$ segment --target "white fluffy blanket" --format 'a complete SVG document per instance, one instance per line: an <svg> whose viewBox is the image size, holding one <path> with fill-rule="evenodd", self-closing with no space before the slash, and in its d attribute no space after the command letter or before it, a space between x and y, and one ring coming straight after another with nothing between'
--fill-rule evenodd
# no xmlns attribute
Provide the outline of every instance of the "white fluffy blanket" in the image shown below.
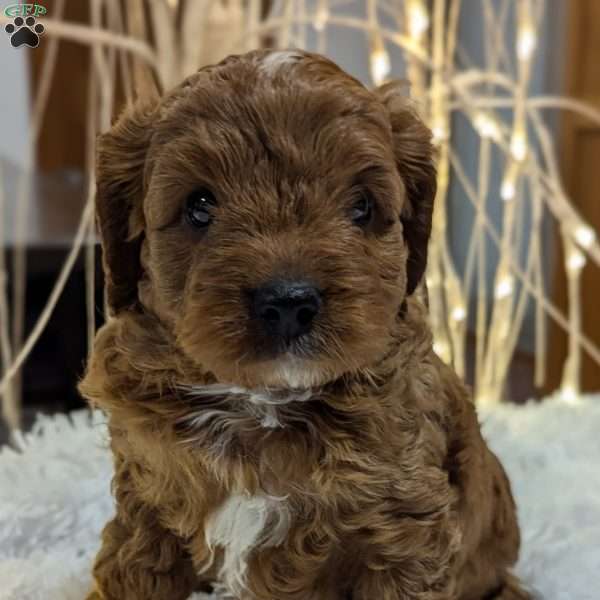
<svg viewBox="0 0 600 600"><path fill-rule="evenodd" d="M82 411L68 417L40 418L32 432L19 438L19 453L4 447L0 452L0 600L83 600L90 583L90 564L97 549L101 528L113 511L109 489L111 462L107 446L107 434L100 415L89 416ZM505 405L480 413L486 437L508 470L519 507L523 538L523 548L517 572L545 600L598 600L600 596L600 397L582 399L577 405L567 404L559 399L549 399L540 405L531 403L523 407Z"/></svg>

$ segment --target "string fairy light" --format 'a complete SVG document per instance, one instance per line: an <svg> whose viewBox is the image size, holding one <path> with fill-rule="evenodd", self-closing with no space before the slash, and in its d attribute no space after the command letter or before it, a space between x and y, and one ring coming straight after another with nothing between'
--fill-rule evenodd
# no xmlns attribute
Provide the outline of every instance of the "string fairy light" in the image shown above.
<svg viewBox="0 0 600 600"><path fill-rule="evenodd" d="M451 310L451 317L454 321L459 322L464 321L467 315L466 308L462 305L458 304Z"/></svg>
<svg viewBox="0 0 600 600"><path fill-rule="evenodd" d="M585 257L572 240L567 226L564 226L562 231L563 243L565 250L565 263L567 278L567 287L569 307L569 324L573 331L581 332L580 290L582 270L585 264ZM561 387L562 397L568 402L573 402L579 394L580 388L581 354L581 349L576 343L573 337L568 340L569 352L563 368ZM586 236L585 241L589 241Z"/></svg>
<svg viewBox="0 0 600 600"><path fill-rule="evenodd" d="M530 60L537 45L537 37L533 26L530 19L530 12L524 9L521 25L520 25L517 37L517 56L520 61L525 62ZM526 3L522 3L523 7Z"/></svg>
<svg viewBox="0 0 600 600"><path fill-rule="evenodd" d="M423 53L427 53L428 42L426 34L429 28L430 22L427 6L422 0L405 0L403 7L404 17L404 28L410 45L416 48ZM405 56L407 63L407 77L411 85L411 96L415 98L425 98L427 91L427 71L422 61L410 51ZM447 136L447 128L436 121L436 131L439 136L433 140L439 145ZM432 98L439 98L439 90L432 94Z"/></svg>
<svg viewBox="0 0 600 600"><path fill-rule="evenodd" d="M580 251L576 249L572 249L569 253L567 259L566 265L568 271L580 271L584 267L586 263L586 259L584 254Z"/></svg>
<svg viewBox="0 0 600 600"><path fill-rule="evenodd" d="M414 40L420 40L429 27L430 22L427 10L423 1L421 0L407 0L408 27L409 33Z"/></svg>
<svg viewBox="0 0 600 600"><path fill-rule="evenodd" d="M313 24L315 29L320 32L324 31L330 16L328 2L328 0L319 0L318 5L316 10Z"/></svg>
<svg viewBox="0 0 600 600"><path fill-rule="evenodd" d="M501 190L500 194L502 199L507 202L511 201L514 199L516 192L516 188L514 179L509 178L505 178L502 183Z"/></svg>
<svg viewBox="0 0 600 600"><path fill-rule="evenodd" d="M513 277L507 274L500 277L495 289L495 297L500 300L504 299L508 297L512 294L514 287L514 281Z"/></svg>
<svg viewBox="0 0 600 600"><path fill-rule="evenodd" d="M511 139L510 146L511 153L513 157L516 161L521 162L525 160L527 153L527 139L523 125L514 131Z"/></svg>
<svg viewBox="0 0 600 600"><path fill-rule="evenodd" d="M527 88L530 78L530 66L536 44L536 38L532 20L531 0L519 0L517 7L517 30L516 53L519 60L518 80L515 89L515 110L512 133L510 143L510 150L513 158L518 162L523 162L527 155L528 147L526 121L526 102Z"/></svg>
<svg viewBox="0 0 600 600"><path fill-rule="evenodd" d="M515 198L517 179L519 171L519 166L517 162L511 160L511 162L506 170L501 186L500 194L502 199L506 202L510 202Z"/></svg>
<svg viewBox="0 0 600 600"><path fill-rule="evenodd" d="M434 145L438 146L442 143L448 141L449 137L449 132L445 122L442 120L440 120L436 123L432 123L431 128L432 136L432 140Z"/></svg>
<svg viewBox="0 0 600 600"><path fill-rule="evenodd" d="M566 403L571 404L577 404L579 396L577 389L572 385L566 384L561 387L560 396Z"/></svg>
<svg viewBox="0 0 600 600"><path fill-rule="evenodd" d="M370 64L371 76L375 85L378 86L384 83L390 73L391 68L390 58L381 35L378 31L372 35L371 39Z"/></svg>
<svg viewBox="0 0 600 600"><path fill-rule="evenodd" d="M501 132L497 121L488 115L480 111L474 118L474 125L479 134L483 138L489 138L495 141L499 141L501 138Z"/></svg>
<svg viewBox="0 0 600 600"><path fill-rule="evenodd" d="M371 77L375 85L379 86L383 84L389 75L391 70L391 64L389 55L386 49L384 40L380 30L377 9L377 4L375 0L369 0L368 7L368 16L370 44L369 55Z"/></svg>
<svg viewBox="0 0 600 600"><path fill-rule="evenodd" d="M537 45L537 38L532 7L532 0L517 0L516 6L517 14L517 27L516 50L517 57L521 63L525 63L526 67L530 63Z"/></svg>
<svg viewBox="0 0 600 600"><path fill-rule="evenodd" d="M573 234L575 239L579 245L585 249L589 249L596 240L596 235L594 231L589 226L585 225L578 225L574 230Z"/></svg>

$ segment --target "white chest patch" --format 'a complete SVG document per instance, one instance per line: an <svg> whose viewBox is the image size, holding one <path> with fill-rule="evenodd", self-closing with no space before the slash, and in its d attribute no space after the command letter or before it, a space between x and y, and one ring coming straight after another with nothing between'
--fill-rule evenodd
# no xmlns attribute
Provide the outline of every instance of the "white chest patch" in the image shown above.
<svg viewBox="0 0 600 600"><path fill-rule="evenodd" d="M206 542L212 553L217 548L224 550L223 561L219 575L222 582L232 594L239 596L246 586L245 579L248 558L251 552L256 549L278 546L283 543L290 528L291 518L289 508L284 499L263 495L251 496L242 493L231 495L209 518L205 526L205 534Z"/></svg>

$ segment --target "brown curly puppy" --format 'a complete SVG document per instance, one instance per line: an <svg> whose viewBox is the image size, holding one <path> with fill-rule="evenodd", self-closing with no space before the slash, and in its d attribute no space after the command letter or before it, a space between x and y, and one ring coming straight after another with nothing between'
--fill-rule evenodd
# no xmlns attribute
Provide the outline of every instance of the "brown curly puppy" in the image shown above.
<svg viewBox="0 0 600 600"><path fill-rule="evenodd" d="M424 308L414 293L424 273L436 183L429 133L392 84L371 92L323 57L298 51L256 51L201 70L165 96L128 109L99 143L97 204L111 317L99 333L81 392L108 413L115 466L116 517L106 526L94 570L95 590L89 598L108 600L182 600L199 587L216 582L226 593L243 600L467 600L527 598L508 571L518 557L519 537L514 504L504 470L482 440L473 404L457 376L434 355Z"/></svg>

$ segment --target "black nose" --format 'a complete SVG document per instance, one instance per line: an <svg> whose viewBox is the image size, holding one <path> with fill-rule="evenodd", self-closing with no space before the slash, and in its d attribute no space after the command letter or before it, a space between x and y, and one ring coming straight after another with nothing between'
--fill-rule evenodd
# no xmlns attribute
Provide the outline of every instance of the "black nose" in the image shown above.
<svg viewBox="0 0 600 600"><path fill-rule="evenodd" d="M303 281L283 281L279 280L270 282L256 290L254 296L254 307L255 313L265 329L272 335L279 337L288 342L309 331L315 318L321 308L321 297L319 291L312 285Z"/></svg>

